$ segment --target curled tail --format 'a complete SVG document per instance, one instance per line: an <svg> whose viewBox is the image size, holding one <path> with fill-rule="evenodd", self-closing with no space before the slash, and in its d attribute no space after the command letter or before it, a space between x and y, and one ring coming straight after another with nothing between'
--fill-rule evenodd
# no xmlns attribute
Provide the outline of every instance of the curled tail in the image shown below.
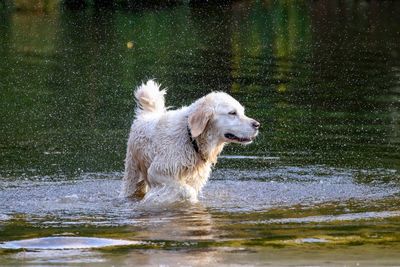
<svg viewBox="0 0 400 267"><path fill-rule="evenodd" d="M166 94L166 90L160 90L160 85L153 80L149 80L145 83L142 83L135 91L134 96L135 94L136 101L138 106L136 110L137 115L140 115L144 113L163 113L166 111L164 95Z"/></svg>

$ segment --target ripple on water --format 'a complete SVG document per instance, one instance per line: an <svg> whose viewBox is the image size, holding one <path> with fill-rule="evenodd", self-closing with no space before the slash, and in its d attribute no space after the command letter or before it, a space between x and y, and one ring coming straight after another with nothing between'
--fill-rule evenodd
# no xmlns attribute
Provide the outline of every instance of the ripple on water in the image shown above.
<svg viewBox="0 0 400 267"><path fill-rule="evenodd" d="M400 211L382 211L380 212L367 212L353 213L334 215L315 216L311 216L296 218L292 218L272 219L260 221L255 221L252 223L263 224L267 224L278 223L282 224L295 223L301 224L306 223L323 223L339 221L353 221L373 219L381 218L379 219L395 217L400 217ZM245 222L248 223L250 222Z"/></svg>
<svg viewBox="0 0 400 267"><path fill-rule="evenodd" d="M380 182L378 178L384 174L396 178L391 180L398 180L398 172L379 170L366 170L362 171L330 168L322 166L309 166L307 167L283 167L252 171L225 169L216 170L200 197L200 203L206 209L210 211L235 213L265 211L271 209L300 205L305 206L311 206L323 203L344 203L351 200L358 200L367 203L393 196L400 192L399 184ZM129 225L142 223L141 219L146 213L138 203L119 197L119 193L121 185L121 173L82 174L74 180L48 181L12 181L4 179L0 181L0 220L5 221L13 218L15 214L23 214L27 221L50 225L76 225L81 224L102 225ZM370 213L370 217L383 216L382 214ZM363 182L362 175L368 176L368 182ZM327 216L323 220L330 220Z"/></svg>
<svg viewBox="0 0 400 267"><path fill-rule="evenodd" d="M46 250L75 249L98 248L112 246L120 246L135 245L142 244L142 242L136 241L132 241L113 239L102 238L86 237L72 237L60 236L58 237L51 237L37 238L14 241L5 242L0 244L0 248L7 249L39 249Z"/></svg>

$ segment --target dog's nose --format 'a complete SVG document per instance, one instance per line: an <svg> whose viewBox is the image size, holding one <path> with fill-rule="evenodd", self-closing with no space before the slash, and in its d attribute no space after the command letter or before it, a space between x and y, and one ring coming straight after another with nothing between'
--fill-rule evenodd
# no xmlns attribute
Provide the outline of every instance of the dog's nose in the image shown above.
<svg viewBox="0 0 400 267"><path fill-rule="evenodd" d="M260 125L260 123L258 121L254 120L253 120L252 124L253 128L258 129L259 129Z"/></svg>

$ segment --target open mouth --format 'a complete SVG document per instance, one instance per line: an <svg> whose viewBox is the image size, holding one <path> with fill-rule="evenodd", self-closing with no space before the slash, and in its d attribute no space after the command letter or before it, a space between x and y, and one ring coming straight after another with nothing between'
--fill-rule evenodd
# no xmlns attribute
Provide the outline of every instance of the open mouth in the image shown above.
<svg viewBox="0 0 400 267"><path fill-rule="evenodd" d="M253 137L249 138L242 138L238 137L233 134L229 133L225 133L227 134L224 134L225 138L229 139L229 140L238 142L243 143L250 142L254 139Z"/></svg>

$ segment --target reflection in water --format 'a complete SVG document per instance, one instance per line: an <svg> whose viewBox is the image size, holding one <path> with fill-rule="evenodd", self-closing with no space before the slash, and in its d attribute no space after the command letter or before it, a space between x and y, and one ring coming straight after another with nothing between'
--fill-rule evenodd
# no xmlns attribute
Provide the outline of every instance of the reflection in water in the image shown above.
<svg viewBox="0 0 400 267"><path fill-rule="evenodd" d="M67 265L69 264L74 265L78 264L81 265L86 264L90 265L102 263L106 261L104 257L100 252L80 249L74 250L44 250L28 251L18 252L14 254L9 255L9 258L5 257L5 259L3 259L3 263L9 265L21 265L23 261L27 266L38 265L47 265L51 264L60 265Z"/></svg>
<svg viewBox="0 0 400 267"><path fill-rule="evenodd" d="M180 204L183 206L177 207L167 207L162 210L148 210L150 207L145 207L146 211L139 217L133 217L135 227L131 227L136 233L135 238L142 240L172 240L182 241L189 240L193 241L198 240L214 240L213 229L213 223L212 218L208 211L200 204ZM139 211L141 208L139 205Z"/></svg>
<svg viewBox="0 0 400 267"><path fill-rule="evenodd" d="M29 249L36 250L34 249L43 250L71 249L76 249L95 248L111 246L124 246L136 244L141 244L137 242L113 239L99 238L77 237L60 236L58 237L52 237L38 238L28 239L16 241L11 241L0 244L0 248L9 249Z"/></svg>
<svg viewBox="0 0 400 267"><path fill-rule="evenodd" d="M141 253L137 253L136 251L133 251L124 257L121 264L129 265L133 264L140 266L173 266L177 264L183 263L187 266L210 266L216 264L217 261L220 255L216 249L204 249L202 250L195 250L190 253L183 253L180 251L145 251Z"/></svg>
<svg viewBox="0 0 400 267"><path fill-rule="evenodd" d="M180 106L189 103L212 90L224 90L230 92L247 107L248 112L266 125L256 143L250 147L230 146L225 153L278 157L283 164L323 164L358 167L397 167L398 135L391 134L398 124L395 120L399 69L398 60L399 53L396 25L388 14L398 9L398 4L388 3L361 5L334 5L328 8L321 2L309 4L298 2L294 4L284 1L262 2L239 2L217 7L208 5L182 6L166 9L148 10L132 13L89 10L42 16L30 14L13 14L3 17L1 53L5 57L2 62L1 121L2 154L0 172L6 176L54 174L58 173L72 176L81 171L117 171L121 169L126 138L134 107L132 92L134 85L149 77L155 77L170 90L170 106ZM133 48L127 48L127 42L133 42Z"/></svg>

